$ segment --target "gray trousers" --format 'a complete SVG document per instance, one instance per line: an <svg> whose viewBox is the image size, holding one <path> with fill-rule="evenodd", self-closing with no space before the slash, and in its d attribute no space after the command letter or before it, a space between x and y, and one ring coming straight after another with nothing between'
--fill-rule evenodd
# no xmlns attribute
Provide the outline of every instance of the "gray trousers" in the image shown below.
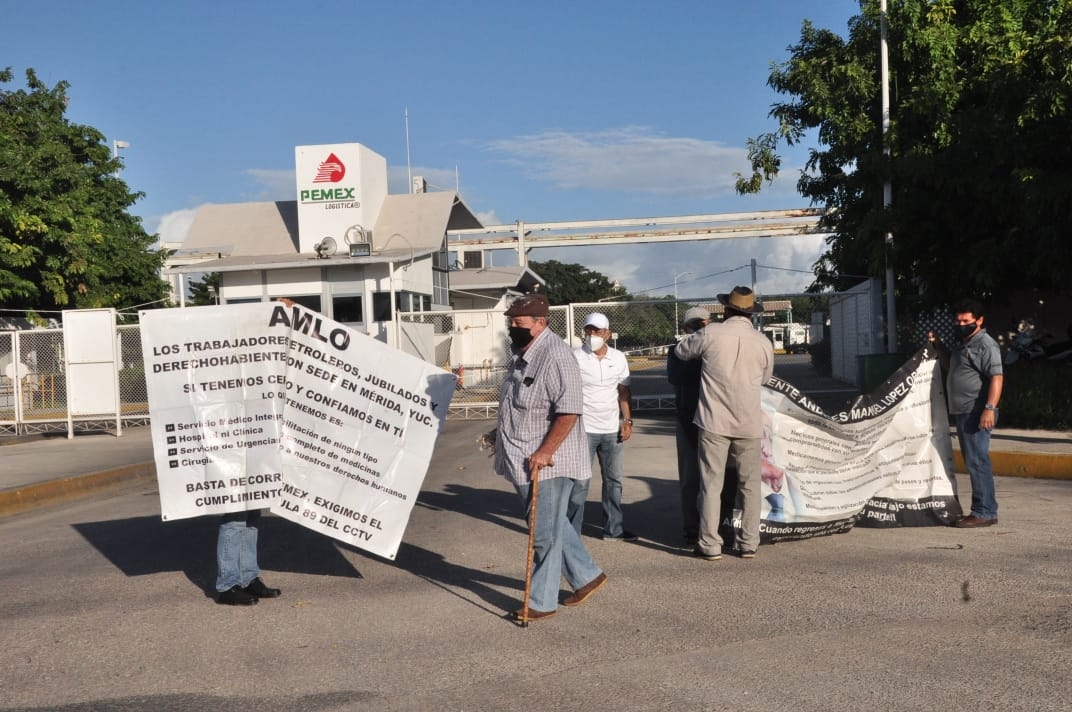
<svg viewBox="0 0 1072 712"><path fill-rule="evenodd" d="M742 519L737 547L741 551L755 551L759 546L761 503L761 438L733 438L719 435L700 429L699 450L699 462L701 478L699 495L700 525L698 548L704 554L720 554L723 541L718 532L721 503L720 497L723 486L727 461L731 451L736 461L739 475L737 494L742 511Z"/></svg>

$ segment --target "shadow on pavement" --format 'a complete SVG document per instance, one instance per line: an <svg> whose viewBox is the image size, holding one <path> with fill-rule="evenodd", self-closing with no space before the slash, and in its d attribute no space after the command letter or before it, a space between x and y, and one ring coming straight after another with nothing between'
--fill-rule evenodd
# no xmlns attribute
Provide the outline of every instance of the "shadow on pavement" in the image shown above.
<svg viewBox="0 0 1072 712"><path fill-rule="evenodd" d="M474 487L456 483L444 485L443 491L430 492L422 491L418 497L417 506L433 510L458 513L527 534L527 526L522 519L523 513L519 498L514 492Z"/></svg>
<svg viewBox="0 0 1072 712"><path fill-rule="evenodd" d="M171 571L181 571L208 596L215 597L217 517L202 517L164 522L155 516L80 523L73 525L79 534L127 576L138 576ZM258 527L258 562L264 570L347 577L362 578L361 574L342 554L331 539L278 517L267 516L262 518Z"/></svg>
<svg viewBox="0 0 1072 712"><path fill-rule="evenodd" d="M403 543L395 562L396 566L435 585L442 590L497 616L502 616L505 611L510 611L518 605L523 593L523 565L519 564L518 571L502 574L452 563L439 553L416 546ZM517 595L505 594L492 586L516 590ZM474 594L488 606L477 605L468 594Z"/></svg>

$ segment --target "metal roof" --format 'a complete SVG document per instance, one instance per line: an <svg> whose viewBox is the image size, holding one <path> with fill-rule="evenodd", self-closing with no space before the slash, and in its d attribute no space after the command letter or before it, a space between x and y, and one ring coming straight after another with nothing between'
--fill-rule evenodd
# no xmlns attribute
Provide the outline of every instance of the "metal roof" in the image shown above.
<svg viewBox="0 0 1072 712"><path fill-rule="evenodd" d="M502 289L524 287L523 291L532 291L533 285L545 286L545 282L539 275L529 268L516 265L487 267L478 269L468 268L451 271L450 276L450 283L451 289L471 290L492 289Z"/></svg>
<svg viewBox="0 0 1072 712"><path fill-rule="evenodd" d="M764 314L786 311L791 309L791 300L768 300L766 301L760 300L763 307ZM697 305L706 309L712 314L723 314L725 310L724 306L719 302L713 303L705 303Z"/></svg>
<svg viewBox="0 0 1072 712"><path fill-rule="evenodd" d="M319 267L343 264L378 264L411 260L439 251L443 247L447 230L479 228L481 222L454 192L427 193L386 196L371 235L372 256L349 258L346 245L339 240L337 255L319 259L315 253L299 253L297 210L297 201L286 201L206 205L199 208L184 244L169 257L167 272L178 273Z"/></svg>

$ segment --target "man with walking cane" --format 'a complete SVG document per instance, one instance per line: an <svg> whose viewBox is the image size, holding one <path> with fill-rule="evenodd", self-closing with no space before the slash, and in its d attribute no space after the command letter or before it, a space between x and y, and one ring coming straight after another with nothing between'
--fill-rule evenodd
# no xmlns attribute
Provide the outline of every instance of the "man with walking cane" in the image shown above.
<svg viewBox="0 0 1072 712"><path fill-rule="evenodd" d="M532 554L530 594L513 616L523 623L548 618L557 612L560 580L564 575L575 592L562 601L567 607L583 603L608 580L586 549L581 538L566 515L575 481L592 478L587 439L581 420L582 406L582 386L580 372L570 348L548 328L549 303L545 295L537 293L521 296L506 310L513 356L500 392L498 431L495 449L494 470L512 482L530 514ZM539 480L538 497L530 483L533 475Z"/></svg>

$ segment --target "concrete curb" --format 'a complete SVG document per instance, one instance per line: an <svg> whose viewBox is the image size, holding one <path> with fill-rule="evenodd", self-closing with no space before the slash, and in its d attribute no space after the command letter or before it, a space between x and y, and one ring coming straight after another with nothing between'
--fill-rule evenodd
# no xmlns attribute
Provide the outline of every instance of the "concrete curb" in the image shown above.
<svg viewBox="0 0 1072 712"><path fill-rule="evenodd" d="M15 489L0 491L0 517L18 513L38 507L82 498L101 491L142 480L156 480L155 462L150 461L77 476L73 476L57 480L39 483Z"/></svg>
<svg viewBox="0 0 1072 712"><path fill-rule="evenodd" d="M1000 452L990 451L993 472L997 476L1003 476L1065 480L1072 479L1072 456L1067 454L1047 453ZM953 455L955 472L968 473L961 451L954 448Z"/></svg>

